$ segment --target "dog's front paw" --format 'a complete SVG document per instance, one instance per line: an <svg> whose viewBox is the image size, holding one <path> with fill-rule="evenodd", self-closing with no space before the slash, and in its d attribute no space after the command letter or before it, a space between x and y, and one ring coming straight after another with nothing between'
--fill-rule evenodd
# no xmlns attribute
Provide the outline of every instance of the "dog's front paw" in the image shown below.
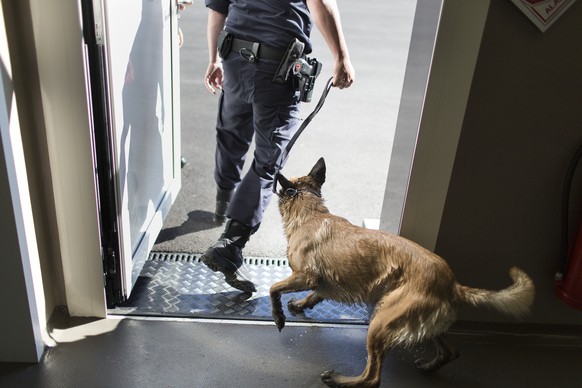
<svg viewBox="0 0 582 388"><path fill-rule="evenodd" d="M337 382L336 379L339 375L338 373L333 370L329 370L322 373L320 377L321 377L322 382L331 387L340 387Z"/></svg>
<svg viewBox="0 0 582 388"><path fill-rule="evenodd" d="M285 325L286 319L285 315L282 313L278 314L274 314L273 317L276 325L280 333L282 329L283 329Z"/></svg>

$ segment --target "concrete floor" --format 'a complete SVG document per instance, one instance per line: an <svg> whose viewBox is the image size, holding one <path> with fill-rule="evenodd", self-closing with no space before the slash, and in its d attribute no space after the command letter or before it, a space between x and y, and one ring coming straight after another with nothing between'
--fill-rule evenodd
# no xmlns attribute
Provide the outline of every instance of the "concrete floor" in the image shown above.
<svg viewBox="0 0 582 388"><path fill-rule="evenodd" d="M176 387L225 388L230 387L279 388L324 387L319 378L321 372L331 369L350 375L360 374L365 364L366 326L340 326L332 327L288 325L280 334L274 325L247 322L135 319L108 320L68 319L61 315L54 320L55 326L51 334L57 345L47 350L40 364L0 364L0 386L8 388L33 387L59 388L64 387L87 388L108 387ZM536 388L569 388L582 387L582 344L580 333L562 336L489 333L457 328L448 337L461 353L460 358L429 377L416 370L413 361L424 354L430 356L433 348L429 345L406 349L397 348L387 354L383 368L382 387L430 387L487 388L491 387Z"/></svg>

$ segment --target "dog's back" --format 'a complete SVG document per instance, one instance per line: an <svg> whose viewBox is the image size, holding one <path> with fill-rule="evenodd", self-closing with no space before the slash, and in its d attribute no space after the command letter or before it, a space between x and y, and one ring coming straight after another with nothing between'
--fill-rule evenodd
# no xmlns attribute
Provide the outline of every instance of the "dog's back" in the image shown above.
<svg viewBox="0 0 582 388"><path fill-rule="evenodd" d="M448 289L451 293L454 277L446 263L439 257L410 241L385 232L366 229L352 224L344 218L332 215L322 203L317 206L306 206L305 202L313 201L313 197L295 200L294 205L312 212L297 228L289 228L287 253L291 268L305 272L313 277L314 284L322 296L344 303L362 303L375 304L382 295L406 284L408 288L418 287L418 292L435 293L435 287L441 290Z"/></svg>

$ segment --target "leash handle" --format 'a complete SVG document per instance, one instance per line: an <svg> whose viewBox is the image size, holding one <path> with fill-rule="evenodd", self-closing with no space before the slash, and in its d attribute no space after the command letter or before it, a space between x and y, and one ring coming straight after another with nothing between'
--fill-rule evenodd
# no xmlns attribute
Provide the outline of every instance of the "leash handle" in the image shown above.
<svg viewBox="0 0 582 388"><path fill-rule="evenodd" d="M289 155L291 149L295 143L298 138L312 120L317 114L323 106L325 102L327 96L333 85L333 76L328 81L316 106L310 114L303 122L282 152L276 164L275 169L274 179L273 186L273 192L276 193L277 181L277 176L282 167L285 163Z"/></svg>

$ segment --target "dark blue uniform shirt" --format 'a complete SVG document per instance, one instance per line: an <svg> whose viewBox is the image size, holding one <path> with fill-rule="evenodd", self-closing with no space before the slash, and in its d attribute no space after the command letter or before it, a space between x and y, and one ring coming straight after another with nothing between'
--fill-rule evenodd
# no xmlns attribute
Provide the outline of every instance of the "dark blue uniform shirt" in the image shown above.
<svg viewBox="0 0 582 388"><path fill-rule="evenodd" d="M305 43L305 54L311 53L312 49L310 38L312 23L309 11L304 0L205 0L206 6L222 14L227 16L225 29L233 34L237 38L261 43L274 48L286 49L291 41L296 38Z"/></svg>

